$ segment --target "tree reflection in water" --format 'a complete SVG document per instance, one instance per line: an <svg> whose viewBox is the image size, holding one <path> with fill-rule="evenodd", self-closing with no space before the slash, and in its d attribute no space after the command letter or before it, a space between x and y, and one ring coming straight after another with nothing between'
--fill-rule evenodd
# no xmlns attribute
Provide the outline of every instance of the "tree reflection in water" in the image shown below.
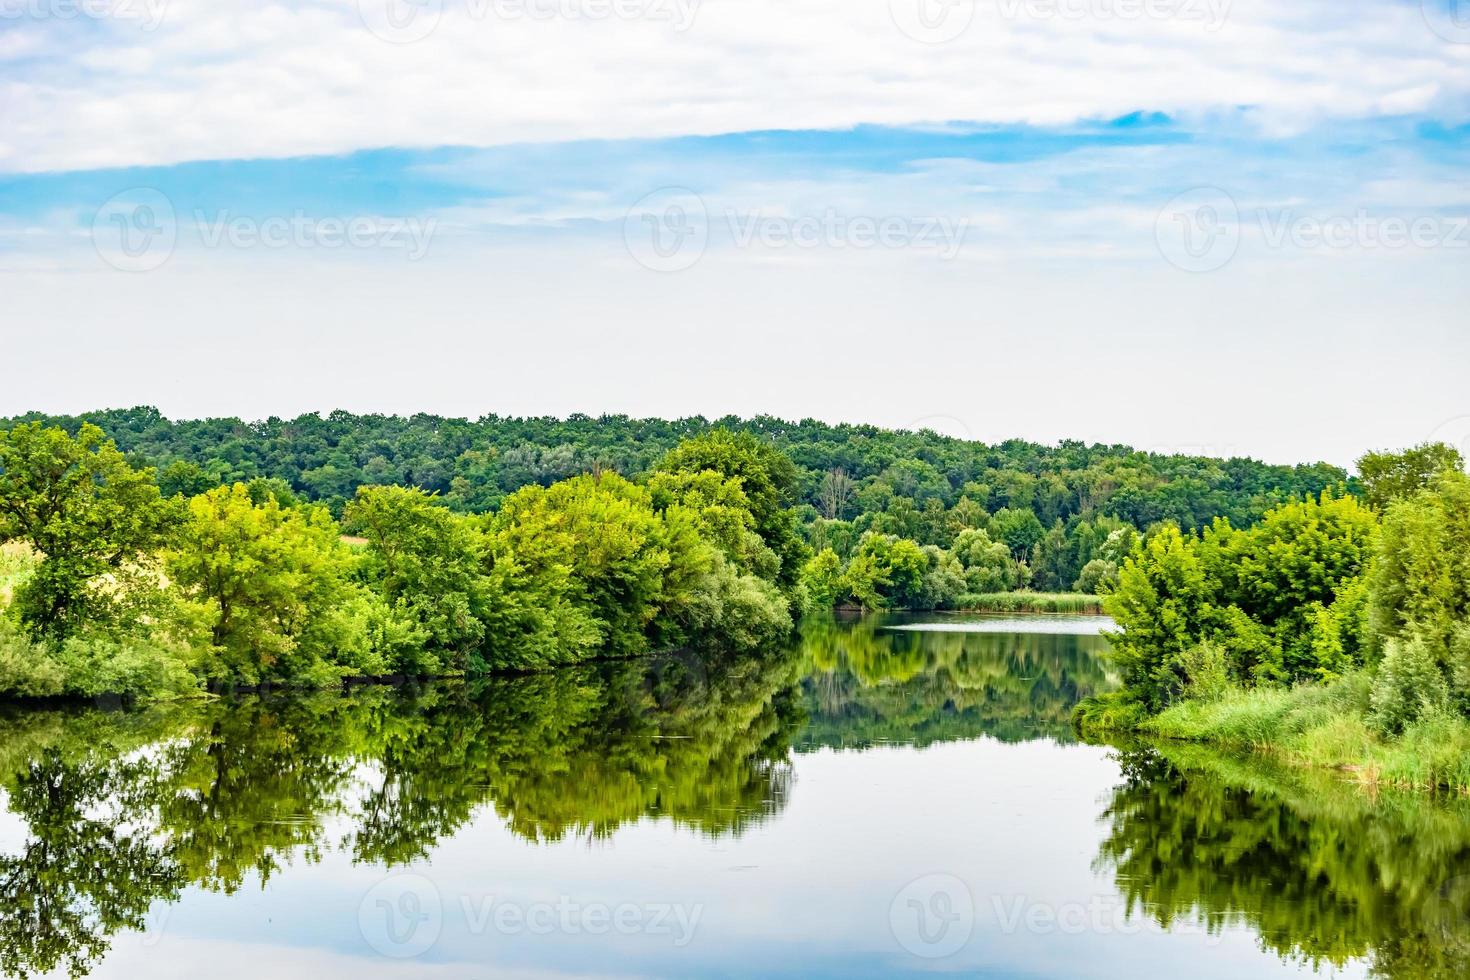
<svg viewBox="0 0 1470 980"><path fill-rule="evenodd" d="M1242 924L1257 933L1263 946L1284 958L1319 966L1369 957L1372 976L1395 980L1461 980L1470 975L1470 801L1439 801L1415 795L1374 796L1332 774L1281 770L1260 757L1236 757L1188 746L1163 746L1120 751L1124 781L1114 791L1103 818L1108 832L1097 857L1097 869L1111 872L1130 909L1168 927L1180 920L1201 921L1213 931Z"/></svg>
<svg viewBox="0 0 1470 980"><path fill-rule="evenodd" d="M0 716L0 790L25 835L0 853L0 970L16 976L62 968L83 975L106 953L114 933L142 927L152 905L177 901L186 887L226 893L268 882L287 865L342 852L361 864L390 868L432 856L436 847L488 812L527 842L606 838L630 822L652 817L713 837L739 834L780 812L791 795L793 753L896 742L920 746L961 738L1072 740L1067 717L1078 698L1107 687L1102 638L1088 636L895 632L867 620L808 623L794 649L739 661L685 654L468 683L165 706L133 711L86 709L15 711ZM1275 772L1265 763L1177 748L1122 751L1122 779L1106 809L1098 868L1111 871L1132 909L1167 926L1183 917L1201 917L1214 928L1245 923L1281 957L1335 965L1367 955L1379 976L1401 980L1470 976L1470 803L1371 796L1330 776Z"/></svg>

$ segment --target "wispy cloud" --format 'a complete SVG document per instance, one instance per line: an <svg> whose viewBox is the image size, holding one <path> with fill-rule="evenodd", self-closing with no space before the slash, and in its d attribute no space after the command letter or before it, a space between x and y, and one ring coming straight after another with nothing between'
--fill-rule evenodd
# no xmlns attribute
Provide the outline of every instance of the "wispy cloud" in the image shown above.
<svg viewBox="0 0 1470 980"><path fill-rule="evenodd" d="M920 0L458 0L411 5L399 0L114 0L109 17L61 17L61 1L28 0L0 22L0 171L31 172L344 153L375 147L491 146L522 142L655 138L786 129L840 129L859 124L981 123L1056 127L1144 110L1195 121L1245 108L1260 133L1299 133L1322 121L1413 115L1458 124L1470 108L1470 44L1434 29L1433 0L1371 0L1346 6L1332 0L960 0L919 10Z"/></svg>

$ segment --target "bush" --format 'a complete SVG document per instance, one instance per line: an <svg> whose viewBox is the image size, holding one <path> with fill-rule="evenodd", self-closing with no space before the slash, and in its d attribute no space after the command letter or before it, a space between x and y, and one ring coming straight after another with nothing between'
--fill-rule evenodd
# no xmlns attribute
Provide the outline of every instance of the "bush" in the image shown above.
<svg viewBox="0 0 1470 980"><path fill-rule="evenodd" d="M65 676L63 693L89 697L111 694L157 698L180 697L198 693L201 683L191 668L193 659L186 650L162 645L154 641L131 637L119 639L97 636L80 635L67 638L57 655L57 661Z"/></svg>
<svg viewBox="0 0 1470 980"><path fill-rule="evenodd" d="M48 645L42 641L34 641L25 636L11 619L0 615L0 695L15 697L47 697L60 695L65 687L65 672L52 656Z"/></svg>
<svg viewBox="0 0 1470 980"><path fill-rule="evenodd" d="M62 642L28 639L11 620L0 616L0 696L18 697L97 696L107 694L163 698L185 696L198 692L199 680L192 668L192 658L185 647L163 640L145 640L135 637L114 637L92 631L71 637Z"/></svg>
<svg viewBox="0 0 1470 980"><path fill-rule="evenodd" d="M1188 700L1203 701L1218 701L1236 687L1230 675L1228 658L1223 647L1216 643L1206 641L1176 656L1175 670L1184 680L1182 697Z"/></svg>
<svg viewBox="0 0 1470 980"><path fill-rule="evenodd" d="M1449 688L1438 664L1440 659L1429 641L1422 637L1413 637L1406 640L1390 640L1372 692L1370 719L1382 731L1389 734L1401 732L1408 725L1428 715L1446 710L1449 703Z"/></svg>
<svg viewBox="0 0 1470 980"><path fill-rule="evenodd" d="M1085 565L1073 587L1076 592L1091 594L1103 594L1116 586L1119 580L1119 567L1115 562L1095 557Z"/></svg>
<svg viewBox="0 0 1470 980"><path fill-rule="evenodd" d="M722 559L695 593L689 612L690 627L697 639L738 650L755 649L777 641L789 634L793 625L787 601L774 584L749 574L741 574Z"/></svg>

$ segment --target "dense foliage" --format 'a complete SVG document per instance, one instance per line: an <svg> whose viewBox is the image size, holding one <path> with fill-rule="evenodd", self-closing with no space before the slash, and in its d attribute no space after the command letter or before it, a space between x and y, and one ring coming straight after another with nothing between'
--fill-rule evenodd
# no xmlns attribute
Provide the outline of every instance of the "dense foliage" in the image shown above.
<svg viewBox="0 0 1470 980"><path fill-rule="evenodd" d="M106 954L117 931L148 928L147 911L177 901L185 888L225 893L267 887L289 864L339 851L358 863L394 868L416 862L476 818L501 822L514 835L533 841L607 837L624 824L652 815L706 835L735 833L781 810L790 789L789 747L801 722L790 658L712 658L692 654L400 690L389 688L158 705L136 712L78 710L0 714L0 782L19 847L0 854L0 975L26 977L62 971L82 977Z"/></svg>
<svg viewBox="0 0 1470 980"><path fill-rule="evenodd" d="M799 569L799 537L816 553L830 547L845 563L868 531L946 549L966 529L984 529L1027 568L1025 585L1049 592L1099 588L1108 570L1098 565L1085 580L1082 574L1110 532L1122 526L1144 529L1169 520L1188 530L1204 527L1219 516L1246 527L1272 506L1347 482L1345 471L1328 465L1274 466L1243 458L1224 460L1070 442L1047 446L1016 440L990 445L935 434L772 418L662 421L621 416L519 419L489 416L473 421L425 415L407 417L334 413L252 422L233 419L170 421L149 407L67 417L26 416L16 421L41 421L74 431L86 421L99 425L138 466L155 466L164 496L195 495L216 486L267 479L340 515L361 486L402 485L437 494L446 507L460 513L491 512L527 484L545 486L586 473L612 471L636 481L654 469L710 469L742 479L755 527L783 561L777 583L790 588ZM713 433L721 440L691 450L684 440ZM969 593L997 591L970 583ZM762 456L749 455L748 446L762 446ZM740 442L738 459L727 455Z"/></svg>
<svg viewBox="0 0 1470 980"><path fill-rule="evenodd" d="M692 644L753 648L786 635L802 597L794 585L805 551L785 502L791 479L789 461L748 435L714 432L687 439L641 484L607 471L522 487L491 514L461 515L418 487L359 487L343 514L351 539L326 505L302 500L282 480L266 478L165 498L148 470L135 470L93 426L72 435L28 422L0 436L0 543L13 543L3 570L13 597L0 615L0 694L186 693L200 685L331 684L352 676L465 674L505 668L529 669Z"/></svg>
<svg viewBox="0 0 1470 980"><path fill-rule="evenodd" d="M1107 832L1094 867L1112 876L1129 909L1169 930L1196 925L1216 937L1243 923L1258 935L1261 945L1301 968L1323 976L1349 971L1354 960L1370 959L1367 976L1384 980L1456 980L1470 972L1470 811L1463 799L1430 806L1415 798L1374 798L1345 787L1337 775L1274 767L1258 757L1244 766L1230 756L1190 746L1168 745L1119 753L1124 782L1111 792L1103 822Z"/></svg>
<svg viewBox="0 0 1470 980"><path fill-rule="evenodd" d="M1245 531L1221 519L1199 534L1166 525L1149 532L1123 564L1117 585L1104 600L1121 629L1115 639L1115 656L1124 680L1124 691L1110 701L1084 706L1082 716L1109 720L1131 717L1124 701L1151 715L1178 705L1148 725L1155 730L1208 738L1212 725L1222 741L1290 738L1300 751L1311 756L1314 748L1300 738L1306 729L1314 729L1323 742L1362 755L1372 732L1392 738L1421 723L1461 742L1470 712L1470 479L1462 470L1463 459L1450 447L1418 447L1400 455L1373 453L1363 466L1369 499L1377 508L1329 492L1268 510L1261 521ZM1368 671L1369 683L1333 686L1331 696L1291 698L1242 696L1248 690L1333 680ZM1360 749L1342 748L1361 732ZM1422 771L1445 771L1436 763L1419 767Z"/></svg>

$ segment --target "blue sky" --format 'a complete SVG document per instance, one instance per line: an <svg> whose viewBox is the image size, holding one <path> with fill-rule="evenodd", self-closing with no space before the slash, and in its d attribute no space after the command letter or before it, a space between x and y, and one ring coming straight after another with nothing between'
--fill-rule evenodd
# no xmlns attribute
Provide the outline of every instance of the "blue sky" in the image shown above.
<svg viewBox="0 0 1470 980"><path fill-rule="evenodd" d="M1456 0L1276 3L1244 0L621 0L616 8L588 0L384 0L102 0L83 15L65 0L0 0L0 281L8 300L5 346L34 366L0 392L0 412L153 402L172 415L262 415L341 407L394 411L801 415L898 425L930 418L976 438L1077 438L1343 462L1365 449L1470 429L1470 407L1453 365L1466 363L1470 249L1470 13ZM1167 410L1132 377L1178 378L1179 396ZM1334 422L1309 421L1334 400ZM408 330L433 342L402 349ZM1342 390L1373 392L1343 406Z"/></svg>

